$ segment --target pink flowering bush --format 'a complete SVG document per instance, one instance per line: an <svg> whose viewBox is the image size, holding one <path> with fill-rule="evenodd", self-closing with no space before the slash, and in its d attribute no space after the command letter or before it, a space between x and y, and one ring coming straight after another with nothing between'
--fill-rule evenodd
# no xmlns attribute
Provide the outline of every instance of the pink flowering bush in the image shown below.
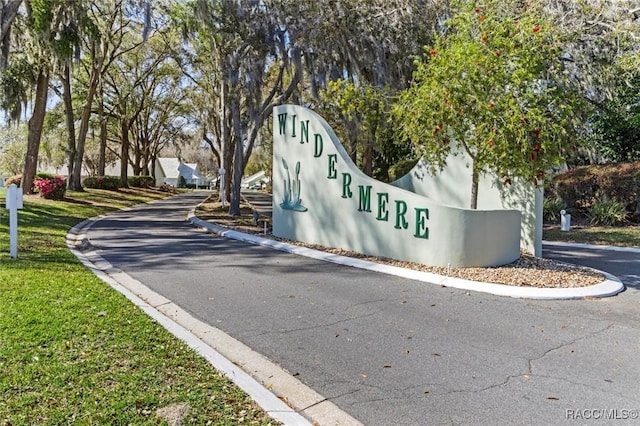
<svg viewBox="0 0 640 426"><path fill-rule="evenodd" d="M64 198L66 190L66 181L65 177L61 176L54 176L52 177L38 178L34 181L34 185L42 198L56 200L61 200Z"/></svg>

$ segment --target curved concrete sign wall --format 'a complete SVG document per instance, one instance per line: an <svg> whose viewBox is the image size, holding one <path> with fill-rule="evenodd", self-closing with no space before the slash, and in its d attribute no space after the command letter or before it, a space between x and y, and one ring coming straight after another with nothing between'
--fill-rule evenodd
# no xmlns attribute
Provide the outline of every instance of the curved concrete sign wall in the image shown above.
<svg viewBox="0 0 640 426"><path fill-rule="evenodd" d="M274 107L273 122L273 234L283 238L359 252L364 254L420 263L432 266L452 266L456 267L493 266L511 263L519 257L521 213L516 210L471 210L443 205L426 197L366 176L353 163L326 121L309 109L292 105Z"/></svg>
<svg viewBox="0 0 640 426"><path fill-rule="evenodd" d="M542 257L543 205L543 189L521 179L514 179L512 184L505 186L498 177L488 173L480 175L478 194L478 208L483 210L504 209L512 209L521 211L521 248L526 251L538 257ZM446 168L434 176L430 174L428 164L421 158L410 172L390 184L424 196L438 203L455 207L465 208L470 205L471 172L468 166L469 160L461 153L448 157Z"/></svg>

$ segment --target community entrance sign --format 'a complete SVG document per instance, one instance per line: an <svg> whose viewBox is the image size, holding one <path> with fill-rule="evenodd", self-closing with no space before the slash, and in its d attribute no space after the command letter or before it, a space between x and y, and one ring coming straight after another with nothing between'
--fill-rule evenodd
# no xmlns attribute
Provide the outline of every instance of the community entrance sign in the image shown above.
<svg viewBox="0 0 640 426"><path fill-rule="evenodd" d="M275 106L273 117L273 234L279 237L404 261L411 261L433 266L475 267L496 266L513 262L519 257L521 214L519 210L472 210L444 205L424 196L368 177L354 165L333 131L324 119L309 109L292 105Z"/></svg>

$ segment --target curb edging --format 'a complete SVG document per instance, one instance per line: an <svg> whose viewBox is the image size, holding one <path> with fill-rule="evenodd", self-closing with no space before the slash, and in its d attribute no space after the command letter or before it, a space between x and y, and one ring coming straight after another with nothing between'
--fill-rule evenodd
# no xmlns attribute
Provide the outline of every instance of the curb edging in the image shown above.
<svg viewBox="0 0 640 426"><path fill-rule="evenodd" d="M588 268L605 276L605 280L598 284L586 287L562 288L546 288L511 286L502 284L489 283L444 276L427 272L419 271L352 258L295 245L241 232L205 221L197 217L194 209L188 213L187 220L193 225L224 237L249 243L268 247L285 252L315 259L415 280L441 286L474 291L515 298L550 300L562 300L609 297L618 294L626 288L619 278L603 271Z"/></svg>
<svg viewBox="0 0 640 426"><path fill-rule="evenodd" d="M85 232L105 215L101 215L84 221L75 226L67 233L66 242L69 249L79 260L101 280L123 295L136 306L176 337L186 343L190 348L203 357L216 369L232 381L252 398L269 416L285 425L300 426L311 426L315 424L361 426L361 423L340 409L326 398L307 386L271 361L222 331L198 320L174 303L150 289L124 272L114 267L93 249Z"/></svg>

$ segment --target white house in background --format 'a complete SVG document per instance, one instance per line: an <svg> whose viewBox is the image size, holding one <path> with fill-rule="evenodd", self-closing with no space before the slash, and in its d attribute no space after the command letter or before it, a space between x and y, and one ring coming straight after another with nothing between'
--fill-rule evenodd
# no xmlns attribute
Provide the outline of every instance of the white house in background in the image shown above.
<svg viewBox="0 0 640 426"><path fill-rule="evenodd" d="M269 183L269 177L267 176L265 171L261 171L251 175L243 178L241 182L241 188L256 189L262 188Z"/></svg>
<svg viewBox="0 0 640 426"><path fill-rule="evenodd" d="M68 179L69 173L68 168L66 164L57 167L46 165L39 165L38 170L39 171L50 173L67 177ZM106 164L105 169L104 176L114 176L119 177L121 172L121 164L119 160L115 161L117 162ZM90 174L88 168L83 163L83 167L81 171L81 179L91 175ZM132 166L128 163L127 170L127 176L133 176L134 174Z"/></svg>
<svg viewBox="0 0 640 426"><path fill-rule="evenodd" d="M199 173L197 163L184 163L180 158L170 157L157 157L154 173L154 177L156 181L156 185L166 184L175 187L179 186L180 175L184 178L184 183L189 186L193 185L197 187L203 187L208 186L208 179Z"/></svg>

